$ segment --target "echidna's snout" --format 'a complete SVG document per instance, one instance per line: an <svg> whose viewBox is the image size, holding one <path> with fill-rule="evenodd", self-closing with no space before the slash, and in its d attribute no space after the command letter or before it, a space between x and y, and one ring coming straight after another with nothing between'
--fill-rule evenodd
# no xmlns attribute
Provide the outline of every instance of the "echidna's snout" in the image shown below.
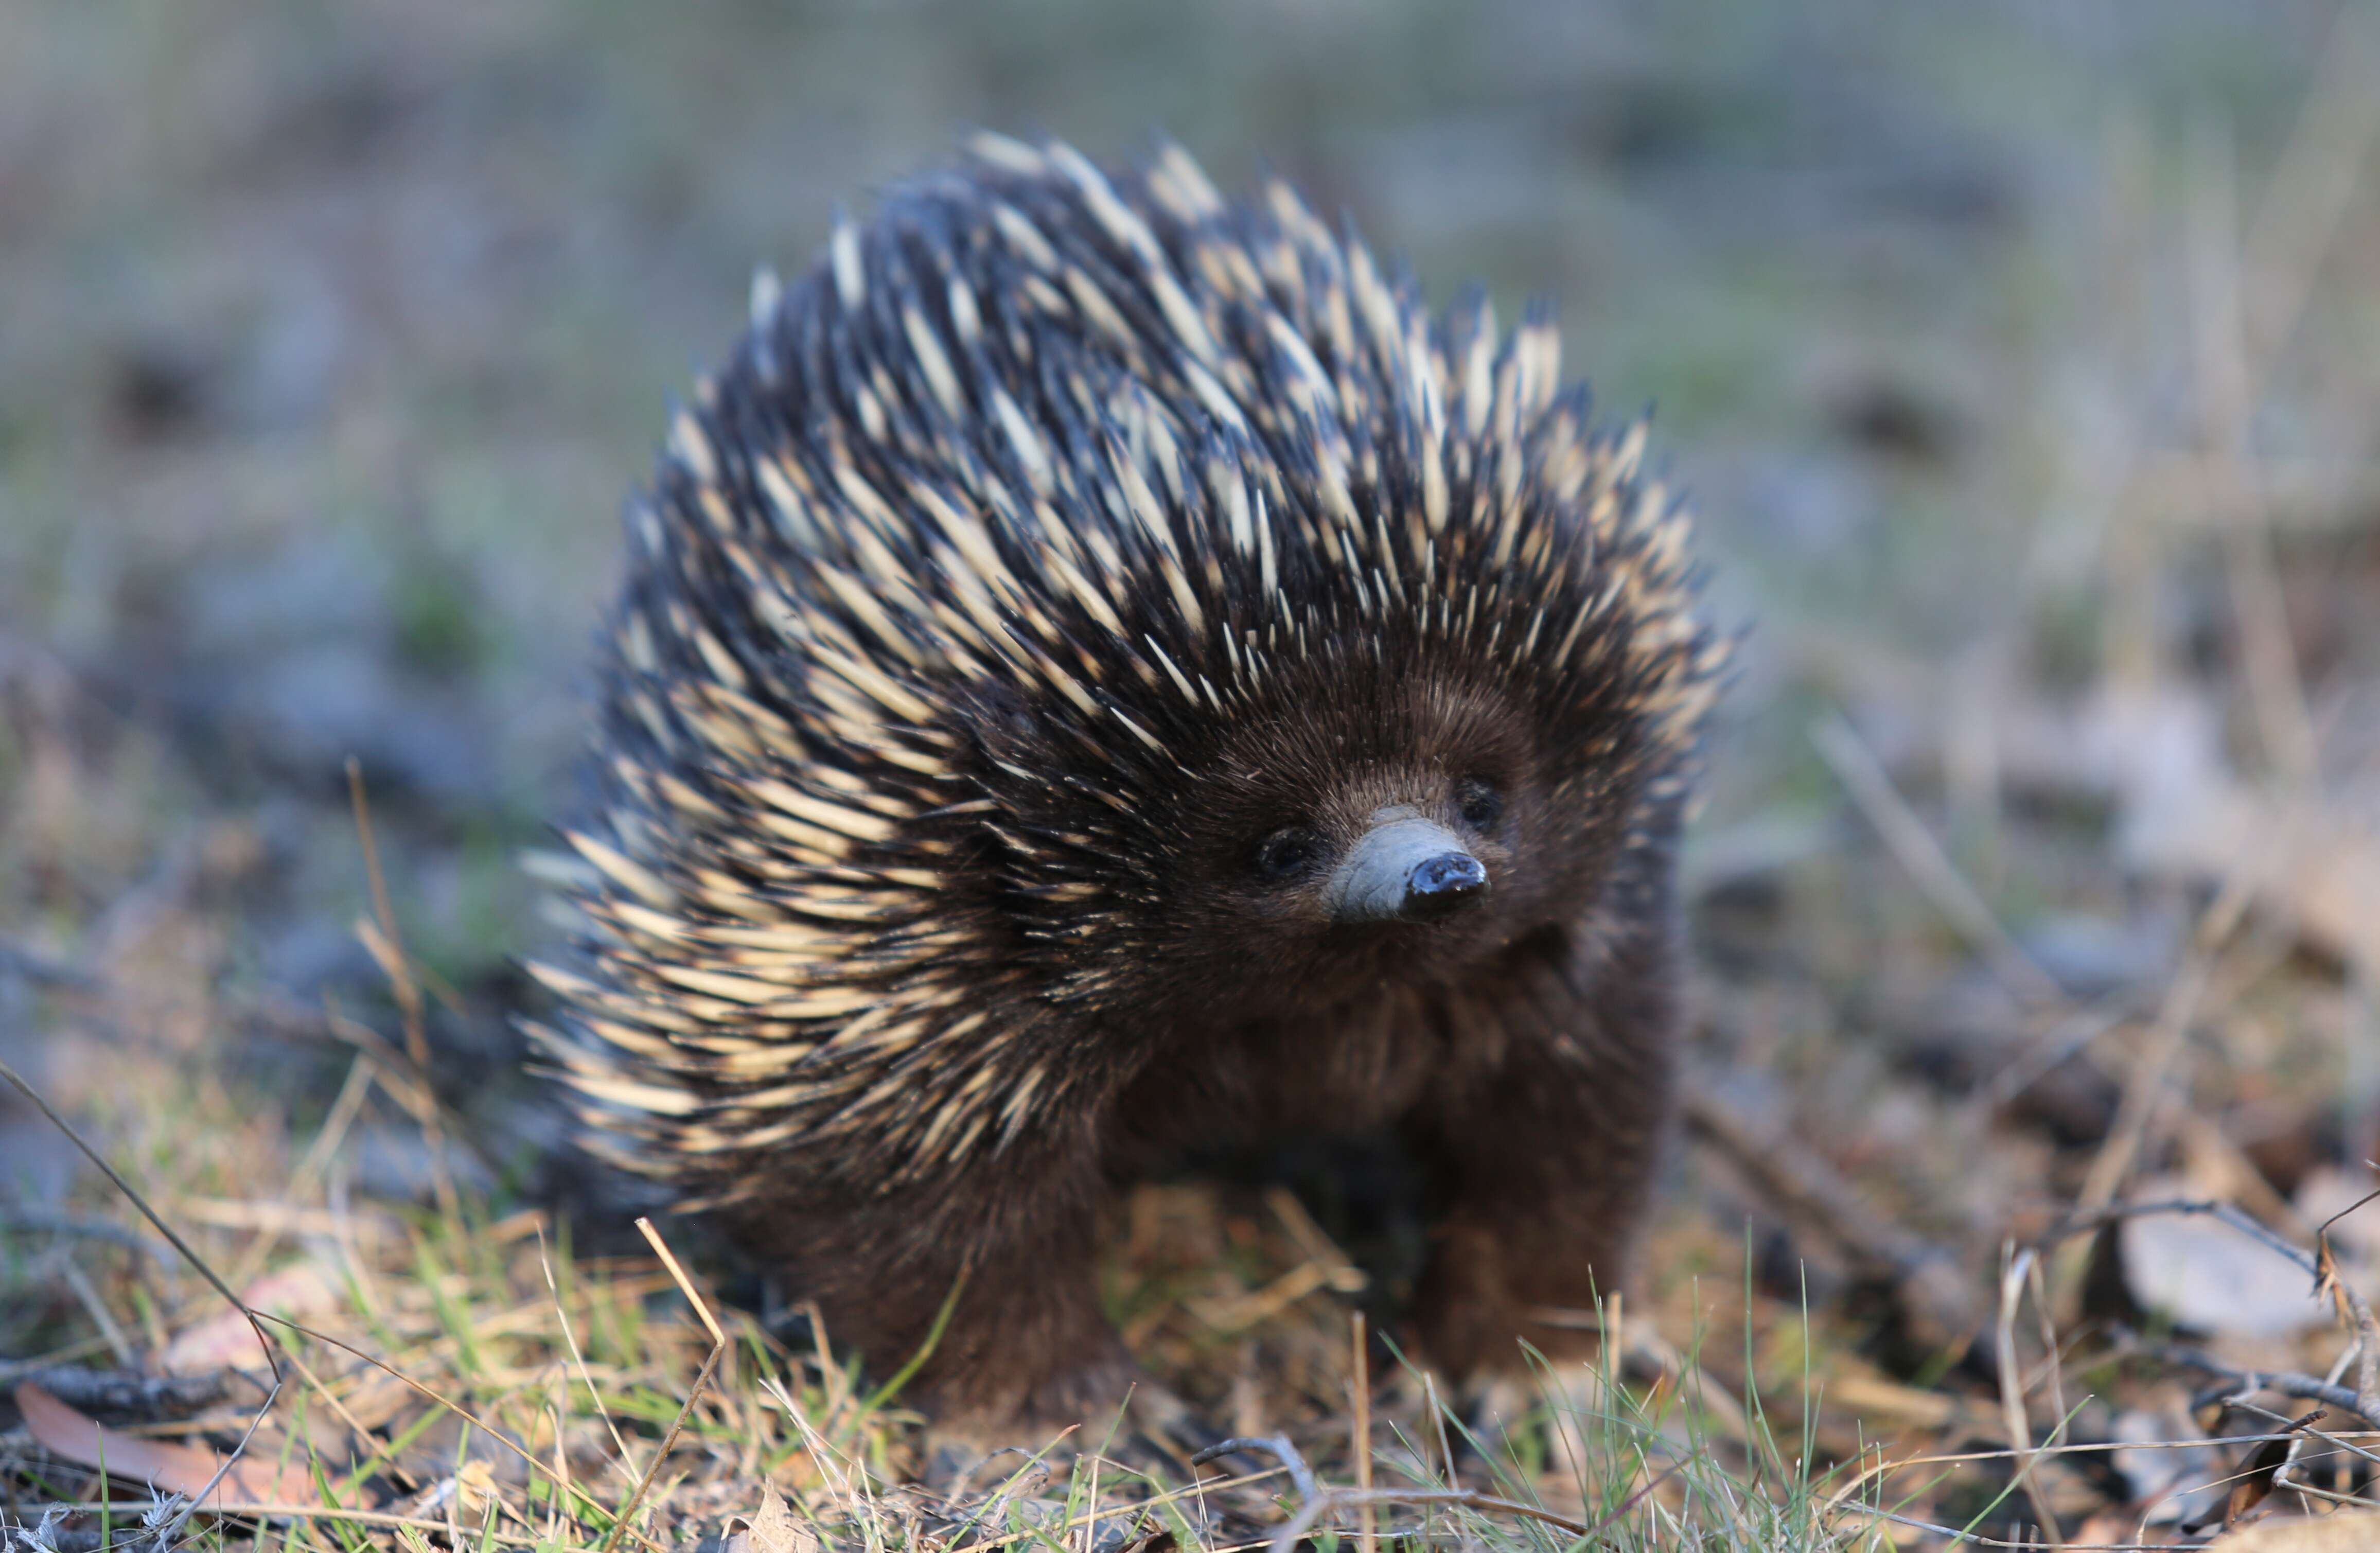
<svg viewBox="0 0 2380 1553"><path fill-rule="evenodd" d="M1486 868L1455 834L1406 807L1379 810L1367 831L1345 854L1327 885L1326 897L1335 923L1439 922L1482 900L1489 885Z"/></svg>

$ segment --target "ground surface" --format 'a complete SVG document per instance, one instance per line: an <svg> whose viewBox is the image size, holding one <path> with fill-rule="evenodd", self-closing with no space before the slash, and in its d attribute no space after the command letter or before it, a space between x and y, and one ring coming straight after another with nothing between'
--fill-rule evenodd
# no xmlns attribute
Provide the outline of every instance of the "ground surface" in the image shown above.
<svg viewBox="0 0 2380 1553"><path fill-rule="evenodd" d="M1945 1524L2007 1540L2050 1521L2070 1544L2192 1544L2219 1528L2234 1480L2261 1517L2372 1495L2338 1399L2283 1447L2240 1442L2321 1406L2204 1367L2288 1368L2357 1388L2336 1308L2281 1252L2204 1213L2058 1240L2080 1205L2218 1201L2295 1248L2372 1184L2380 1128L2380 13L2320 5L1369 6L1308 1L1204 8L907 6L837 14L605 5L14 6L0 20L0 1048L229 1282L314 1328L229 1499L345 1507L268 1536L321 1544L601 1543L665 1547L721 1533L774 1482L800 1513L745 1529L764 1553L829 1541L951 1545L1015 1535L1083 1546L1267 1535L1300 1501L1281 1474L1133 1518L1147 1484L980 1470L953 1502L901 1485L920 1456L907 1423L697 1266L734 1344L639 1496L710 1341L642 1244L535 1212L546 1137L516 1076L515 960L546 931L513 859L565 791L584 645L613 568L619 498L645 472L672 392L727 345L755 262L803 265L833 212L978 125L1051 129L1111 156L1165 127L1232 187L1271 159L1450 295L1474 273L1507 306L1560 298L1569 362L1622 410L1653 402L1664 456L1697 494L1721 609L1755 627L1688 862L1697 935L1696 1107L1619 1365L1574 1445L1527 1431L1503 1478L1439 1426L1393 1356L1396 1235L1344 1205L1191 1184L1148 1190L1120 1211L1111 1296L1135 1351L1221 1423L1291 1436L1328 1483L1354 1483L1351 1314L1381 1323L1363 1398L1381 1482L1458 1477L1553 1515L1412 1501L1373 1507L1378 1525L1488 1543L1749 1547L1940 1546ZM51 1547L91 1547L238 1439L260 1398L255 1339L28 1104L0 1108L7 1268L0 1341L21 1425L1 1438L12 1511ZM2380 1207L2330 1237L2350 1285L2380 1292ZM380 928L346 774L357 759L391 903ZM250 1522L199 1517L180 1532L243 1539Z"/></svg>

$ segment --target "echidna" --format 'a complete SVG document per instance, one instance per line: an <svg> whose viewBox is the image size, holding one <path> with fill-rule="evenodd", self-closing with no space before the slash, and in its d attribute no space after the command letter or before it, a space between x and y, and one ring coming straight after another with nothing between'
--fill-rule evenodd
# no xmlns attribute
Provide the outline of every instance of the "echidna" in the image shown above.
<svg viewBox="0 0 2380 1553"><path fill-rule="evenodd" d="M1686 511L1642 466L1643 423L1597 430L1542 315L1504 335L1475 297L1442 317L1277 182L1256 203L1227 203L1178 148L1111 176L1066 146L981 138L959 164L896 188L790 289L762 273L734 358L675 419L649 497L631 504L629 576L608 625L594 812L570 830L584 928L573 964L539 970L568 1012L538 1037L577 1093L591 1146L724 1220L877 1365L899 1365L956 1303L915 1385L944 1418L1070 1423L1123 1397L1134 1366L1099 1309L1093 1219L1102 1194L1196 1147L1348 1132L1401 1135L1434 1183L1434 1258L1420 1285L1415 1336L1435 1365L1476 1377L1581 1348L1577 1326L1546 1319L1621 1280L1670 1106L1680 989L1673 854L1695 745L1726 649L1699 618Z"/></svg>

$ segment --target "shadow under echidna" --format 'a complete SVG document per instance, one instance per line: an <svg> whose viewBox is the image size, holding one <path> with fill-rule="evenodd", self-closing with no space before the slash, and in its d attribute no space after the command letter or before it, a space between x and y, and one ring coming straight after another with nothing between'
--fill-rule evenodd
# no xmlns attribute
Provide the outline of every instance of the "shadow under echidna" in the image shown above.
<svg viewBox="0 0 2380 1553"><path fill-rule="evenodd" d="M1562 385L1549 322L1500 336L1484 302L1439 319L1278 183L1253 204L1225 202L1178 148L1110 176L1067 147L981 138L960 164L901 186L790 289L763 275L735 358L675 420L650 496L631 508L629 576L608 625L594 804L567 829L581 930L569 955L538 971L565 1012L534 1035L577 1097L589 1148L708 1208L882 1371L901 1365L951 1313L910 1392L949 1427L1046 1432L1151 1394L1098 1306L1093 1224L1102 1195L1196 1149L1348 1134L1396 1136L1429 1182L1431 1253L1413 1315L1412 1346L1450 1379L1485 1384L1592 1342L1572 1313L1623 1281L1671 1106L1679 989L1674 848L1697 737L1726 650L1698 616L1686 512L1641 466L1642 424L1596 431L1583 385Z"/></svg>

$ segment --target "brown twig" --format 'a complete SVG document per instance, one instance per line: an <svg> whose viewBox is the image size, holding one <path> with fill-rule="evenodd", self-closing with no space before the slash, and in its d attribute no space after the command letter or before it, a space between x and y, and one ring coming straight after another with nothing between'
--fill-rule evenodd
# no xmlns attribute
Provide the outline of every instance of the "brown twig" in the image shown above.
<svg viewBox="0 0 2380 1553"><path fill-rule="evenodd" d="M261 1501L225 1502L217 1499L205 1506L211 1515L239 1520L326 1522L382 1528L408 1528L426 1531L446 1531L448 1523L396 1513L329 1506ZM112 1509L120 1517L128 1511L127 1501L118 1498L112 1503L101 1500L56 1501L40 1506L42 1510L91 1516ZM488 1539L510 1547L534 1547L540 1544L536 1535L492 1534ZM173 1546L167 1537L145 1539L138 1546L164 1549ZM128 1548L136 1545L119 1541L116 1547Z"/></svg>
<svg viewBox="0 0 2380 1553"><path fill-rule="evenodd" d="M2316 1292L2329 1293L2342 1321L2356 1330L2358 1365L2357 1411L2369 1420L2380 1425L2380 1326L2366 1297L2339 1274L2329 1237L2330 1228L2341 1219L2380 1197L2378 1189L2329 1218L2317 1230Z"/></svg>
<svg viewBox="0 0 2380 1553"><path fill-rule="evenodd" d="M2316 1258L2232 1204L2202 1199L2161 1199L2153 1201L2115 1204L2087 1212L2078 1209L2043 1234L2040 1244L2046 1244L2095 1231L2106 1225L2134 1218L2158 1216L2212 1217L2243 1233L2300 1267L2311 1279L2321 1276Z"/></svg>
<svg viewBox="0 0 2380 1553"><path fill-rule="evenodd" d="M1876 1507L1850 1504L1841 1507L1848 1511L1952 1539L1952 1546L2011 1550L2015 1553L2038 1553L2042 1544L2035 1538L2017 1541L1991 1537L1960 1527L1938 1523ZM2202 1539L2187 1543L2168 1542L2152 1544L2136 1541L2067 1545L2066 1553L2192 1553L2207 1547Z"/></svg>
<svg viewBox="0 0 2380 1553"><path fill-rule="evenodd" d="M232 1372L221 1369L188 1376L148 1376L129 1371L103 1371L77 1365L56 1365L31 1371L23 1377L62 1401L83 1412L136 1414L186 1413L212 1406L225 1399Z"/></svg>
<svg viewBox="0 0 2380 1553"><path fill-rule="evenodd" d="M2240 1394L2264 1390L2321 1403L2353 1413L2380 1427L2380 1418L2364 1412L2364 1403L2354 1390L2301 1372L2252 1370L2231 1365L2187 1345L2140 1341L2132 1342L2125 1351L2233 1382Z"/></svg>

